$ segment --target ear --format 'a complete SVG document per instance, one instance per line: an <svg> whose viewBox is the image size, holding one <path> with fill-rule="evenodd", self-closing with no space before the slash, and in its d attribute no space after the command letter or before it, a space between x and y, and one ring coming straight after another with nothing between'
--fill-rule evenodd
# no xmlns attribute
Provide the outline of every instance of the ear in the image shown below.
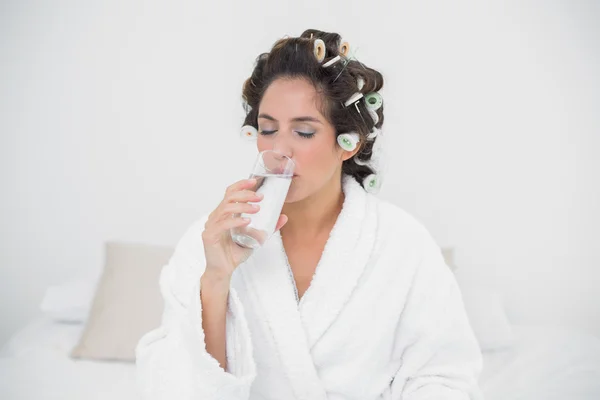
<svg viewBox="0 0 600 400"><path fill-rule="evenodd" d="M338 147L342 153L341 157L342 161L345 161L351 158L360 151L361 147L361 146L360 142L355 149L351 151L347 151L342 149Z"/></svg>
<svg viewBox="0 0 600 400"><path fill-rule="evenodd" d="M337 147L339 152L339 156L340 160L345 161L349 159L359 152L362 147L363 138L361 138L359 134L355 132L349 132L347 133L343 133L336 136Z"/></svg>

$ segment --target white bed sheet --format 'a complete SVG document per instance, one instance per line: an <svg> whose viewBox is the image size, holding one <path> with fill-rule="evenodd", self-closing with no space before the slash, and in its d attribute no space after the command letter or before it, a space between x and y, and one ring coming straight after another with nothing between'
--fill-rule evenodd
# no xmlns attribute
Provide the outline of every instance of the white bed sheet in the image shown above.
<svg viewBox="0 0 600 400"><path fill-rule="evenodd" d="M23 399L41 399L132 400L141 399L135 388L135 363L104 362L73 360L68 355L78 339L84 326L55 323L47 317L39 317L13 336L0 352L0 400ZM572 329L529 326L513 326L516 341L511 348L493 352L484 352L484 367L480 381L486 400L577 400L600 400L600 338Z"/></svg>
<svg viewBox="0 0 600 400"><path fill-rule="evenodd" d="M13 336L0 352L0 399L5 400L19 399L104 400L135 400L141 398L135 388L135 363L89 361L71 359L68 354L78 341L83 328L81 324L64 324L56 323L46 317L39 317Z"/></svg>
<svg viewBox="0 0 600 400"><path fill-rule="evenodd" d="M600 400L600 338L575 329L535 326L513 326L512 329L515 336L514 345L508 349L492 352L484 352L484 366L480 380L480 384L487 400Z"/></svg>

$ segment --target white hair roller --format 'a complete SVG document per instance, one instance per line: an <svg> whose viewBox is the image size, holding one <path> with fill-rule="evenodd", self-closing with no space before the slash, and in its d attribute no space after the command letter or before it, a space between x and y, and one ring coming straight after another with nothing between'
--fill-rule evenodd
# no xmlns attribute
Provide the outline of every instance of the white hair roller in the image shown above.
<svg viewBox="0 0 600 400"><path fill-rule="evenodd" d="M257 129L253 126L249 125L246 125L241 128L240 134L242 138L249 140L253 140L257 138L258 137L258 133Z"/></svg>
<svg viewBox="0 0 600 400"><path fill-rule="evenodd" d="M377 125L379 121L379 117L376 111L371 109L368 109L369 114L373 120L374 125Z"/></svg>
<svg viewBox="0 0 600 400"><path fill-rule="evenodd" d="M363 97L363 94L359 92L357 92L351 96L344 104L345 108L346 107L354 103L355 103Z"/></svg>
<svg viewBox="0 0 600 400"><path fill-rule="evenodd" d="M325 42L321 39L316 39L314 42L314 54L318 62L320 63L324 60L326 51Z"/></svg>
<svg viewBox="0 0 600 400"><path fill-rule="evenodd" d="M358 77L357 80L357 86L359 91L361 91L364 86L364 82L365 83L363 78L362 77Z"/></svg>
<svg viewBox="0 0 600 400"><path fill-rule="evenodd" d="M356 154L353 158L353 161L358 165L363 166L368 165L371 163L368 161L364 161L359 159L357 155Z"/></svg>
<svg viewBox="0 0 600 400"><path fill-rule="evenodd" d="M359 134L355 133L344 133L339 135L338 134L337 141L341 148L347 151L353 151L357 146L360 140L360 138Z"/></svg>
<svg viewBox="0 0 600 400"><path fill-rule="evenodd" d="M339 55L335 57L327 62L328 63L323 64L323 67L326 68L334 64L340 60L342 58Z"/></svg>
<svg viewBox="0 0 600 400"><path fill-rule="evenodd" d="M374 127L372 131L367 137L368 140L372 140L376 138L377 137L379 133L379 129L375 128Z"/></svg>
<svg viewBox="0 0 600 400"><path fill-rule="evenodd" d="M371 92L366 95L365 98L366 107L370 110L377 110L381 107L383 103L383 99L382 97L379 93L375 92Z"/></svg>
<svg viewBox="0 0 600 400"><path fill-rule="evenodd" d="M379 190L381 185L381 181L378 175L376 174L370 174L363 179L363 186L366 191L370 193L377 193Z"/></svg>

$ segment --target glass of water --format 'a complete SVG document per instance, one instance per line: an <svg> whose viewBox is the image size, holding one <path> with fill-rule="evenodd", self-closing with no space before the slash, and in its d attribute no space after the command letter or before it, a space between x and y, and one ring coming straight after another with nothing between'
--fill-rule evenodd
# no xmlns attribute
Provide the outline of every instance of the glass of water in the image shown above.
<svg viewBox="0 0 600 400"><path fill-rule="evenodd" d="M250 189L263 194L263 199L259 202L260 208L258 212L253 214L236 214L250 219L250 223L242 227L231 228L231 235L234 242L243 247L254 249L261 247L271 236L274 232L293 177L295 165L294 160L274 150L265 150L259 154L249 178L256 178L256 186Z"/></svg>

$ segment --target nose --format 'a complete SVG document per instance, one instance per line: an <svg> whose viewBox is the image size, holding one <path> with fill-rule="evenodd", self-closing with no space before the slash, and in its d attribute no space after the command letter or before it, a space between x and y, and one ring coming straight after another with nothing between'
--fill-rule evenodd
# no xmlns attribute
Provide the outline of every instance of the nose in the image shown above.
<svg viewBox="0 0 600 400"><path fill-rule="evenodd" d="M288 138L284 137L287 135L277 132L276 136L272 142L272 150L276 151L290 158L293 158L293 149L292 144Z"/></svg>

